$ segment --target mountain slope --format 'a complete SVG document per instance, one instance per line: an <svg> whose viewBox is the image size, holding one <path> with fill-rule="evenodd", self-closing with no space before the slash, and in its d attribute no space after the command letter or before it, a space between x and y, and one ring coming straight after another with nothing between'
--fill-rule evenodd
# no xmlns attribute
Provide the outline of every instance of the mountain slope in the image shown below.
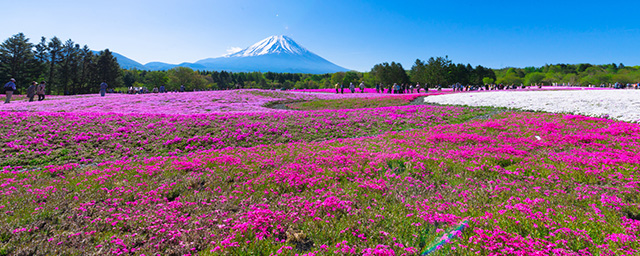
<svg viewBox="0 0 640 256"><path fill-rule="evenodd" d="M311 53L306 49L297 44L294 40L286 36L271 36L245 49L233 54L228 55L228 57L248 57L264 55L273 54L305 55Z"/></svg>
<svg viewBox="0 0 640 256"><path fill-rule="evenodd" d="M126 69L133 69L146 70L145 65L142 64L138 62L124 56L115 52L111 52L113 56L117 59L117 61L121 68ZM93 51L94 54L98 55L101 51Z"/></svg>
<svg viewBox="0 0 640 256"><path fill-rule="evenodd" d="M196 70L242 72L251 72L255 71L285 73L306 73L317 74L332 73L349 70L332 63L317 55L296 43L294 40L286 36L272 36L258 42L247 48L235 53L221 57L204 59L193 63L170 64L159 62L153 62L142 65L123 56L118 54L118 61L123 68L134 68L146 70L167 70L179 66L189 67Z"/></svg>
<svg viewBox="0 0 640 256"><path fill-rule="evenodd" d="M347 69L334 64L302 47L292 39L286 36L271 36L247 48L235 53L219 58L210 58L195 62L210 68L235 72L249 72L253 71L287 73L310 73L317 74L347 71Z"/></svg>

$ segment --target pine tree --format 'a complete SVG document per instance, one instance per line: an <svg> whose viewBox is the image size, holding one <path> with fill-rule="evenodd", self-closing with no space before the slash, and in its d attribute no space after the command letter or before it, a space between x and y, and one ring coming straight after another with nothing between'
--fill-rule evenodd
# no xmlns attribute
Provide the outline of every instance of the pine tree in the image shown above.
<svg viewBox="0 0 640 256"><path fill-rule="evenodd" d="M49 67L48 72L49 70L48 86L46 86L46 93L51 95L51 91L57 86L57 82L56 76L58 63L61 61L62 43L57 37L53 37L48 44L48 48L49 54L48 53L49 61Z"/></svg>
<svg viewBox="0 0 640 256"><path fill-rule="evenodd" d="M426 81L425 63L419 59L416 59L415 63L414 64L411 69L411 75L410 79L412 83L419 83L424 84Z"/></svg>
<svg viewBox="0 0 640 256"><path fill-rule="evenodd" d="M116 58L112 54L108 49L100 52L98 56L97 67L98 76L99 80L106 81L110 88L120 87L122 83L121 78L121 70ZM93 86L97 86L100 84L95 84Z"/></svg>
<svg viewBox="0 0 640 256"><path fill-rule="evenodd" d="M82 62L80 66L81 69L80 74L80 78L79 85L80 83L80 88L78 93L90 93L89 83L94 69L93 67L95 66L93 52L89 49L87 45L85 45L80 53L80 58Z"/></svg>
<svg viewBox="0 0 640 256"><path fill-rule="evenodd" d="M60 83L63 87L63 91L65 95L77 93L77 85L79 66L78 68L79 58L79 51L80 53L79 45L76 44L70 39L65 42L61 52L62 60L60 63Z"/></svg>
<svg viewBox="0 0 640 256"><path fill-rule="evenodd" d="M41 81L45 79L48 73L48 66L47 64L49 60L49 49L47 45L47 42L45 37L41 37L41 41L35 46L34 56L36 60L37 65L36 68L38 75L39 80Z"/></svg>
<svg viewBox="0 0 640 256"><path fill-rule="evenodd" d="M26 38L22 32L9 38L0 45L0 74L2 74L3 81L8 80L12 77L16 79L16 84L18 88L28 85L32 81L38 78L36 67L37 68L36 62L33 51L33 44L30 43L28 38Z"/></svg>
<svg viewBox="0 0 640 256"><path fill-rule="evenodd" d="M431 86L442 85L448 81L449 76L450 66L454 64L446 57L439 57L435 58L431 57L427 62L425 67L428 81L426 82Z"/></svg>

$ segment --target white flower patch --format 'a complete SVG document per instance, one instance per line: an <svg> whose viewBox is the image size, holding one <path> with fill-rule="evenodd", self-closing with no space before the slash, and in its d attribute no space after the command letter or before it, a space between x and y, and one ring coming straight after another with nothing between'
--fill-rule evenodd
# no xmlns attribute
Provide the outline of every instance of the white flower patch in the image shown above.
<svg viewBox="0 0 640 256"><path fill-rule="evenodd" d="M515 108L525 110L553 112L554 113L571 113L597 117L604 117L632 122L640 122L640 90L572 90L570 91L497 91L466 93L458 93L425 97L424 102L429 103L476 106L486 106Z"/></svg>

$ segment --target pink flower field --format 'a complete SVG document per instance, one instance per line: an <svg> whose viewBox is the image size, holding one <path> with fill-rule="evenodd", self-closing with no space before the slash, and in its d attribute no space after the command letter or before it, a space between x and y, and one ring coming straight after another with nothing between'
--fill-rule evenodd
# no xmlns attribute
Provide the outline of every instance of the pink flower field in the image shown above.
<svg viewBox="0 0 640 256"><path fill-rule="evenodd" d="M336 94L242 90L222 92L62 97L37 103L19 102L0 107L0 122L3 168L0 174L0 255L468 255L640 255L640 128L639 124L568 114L533 113L500 109L447 106L407 105L415 96L379 96L372 94ZM281 110L264 107L272 102L309 102L321 110ZM340 108L327 110L322 104Z"/></svg>
<svg viewBox="0 0 640 256"><path fill-rule="evenodd" d="M97 95L85 95L58 97L53 96L54 100L47 100L40 102L27 102L23 100L0 106L0 111L33 112L62 112L85 113L121 113L189 115L194 114L228 112L273 112L273 110L263 107L266 103L276 101L306 101L316 99L329 99L361 97L371 97L371 95L361 94L334 95L326 94L293 93L276 91L252 90L246 90L240 91L234 90L232 91L220 91L177 93L151 94L107 94L104 98Z"/></svg>

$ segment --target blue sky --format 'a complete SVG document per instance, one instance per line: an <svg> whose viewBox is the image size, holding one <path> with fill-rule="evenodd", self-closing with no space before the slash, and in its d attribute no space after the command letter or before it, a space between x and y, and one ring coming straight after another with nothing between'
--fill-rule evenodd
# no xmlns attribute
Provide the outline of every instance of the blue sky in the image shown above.
<svg viewBox="0 0 640 256"><path fill-rule="evenodd" d="M377 63L397 61L409 70L417 58L425 60L433 56L447 56L456 63L467 63L495 68L535 66L559 63L623 63L627 65L640 65L640 1L413 1L324 1L245 0L223 1L186 0L124 1L119 0L103 1L0 0L3 12L0 28L0 39L4 40L20 31L36 43L41 36L50 37L57 36L64 41L69 39L95 50L110 49L144 64L153 61L172 63L191 62L206 58L222 56L232 49L245 48L271 35L287 35L309 50L341 66L358 71L368 71Z"/></svg>

